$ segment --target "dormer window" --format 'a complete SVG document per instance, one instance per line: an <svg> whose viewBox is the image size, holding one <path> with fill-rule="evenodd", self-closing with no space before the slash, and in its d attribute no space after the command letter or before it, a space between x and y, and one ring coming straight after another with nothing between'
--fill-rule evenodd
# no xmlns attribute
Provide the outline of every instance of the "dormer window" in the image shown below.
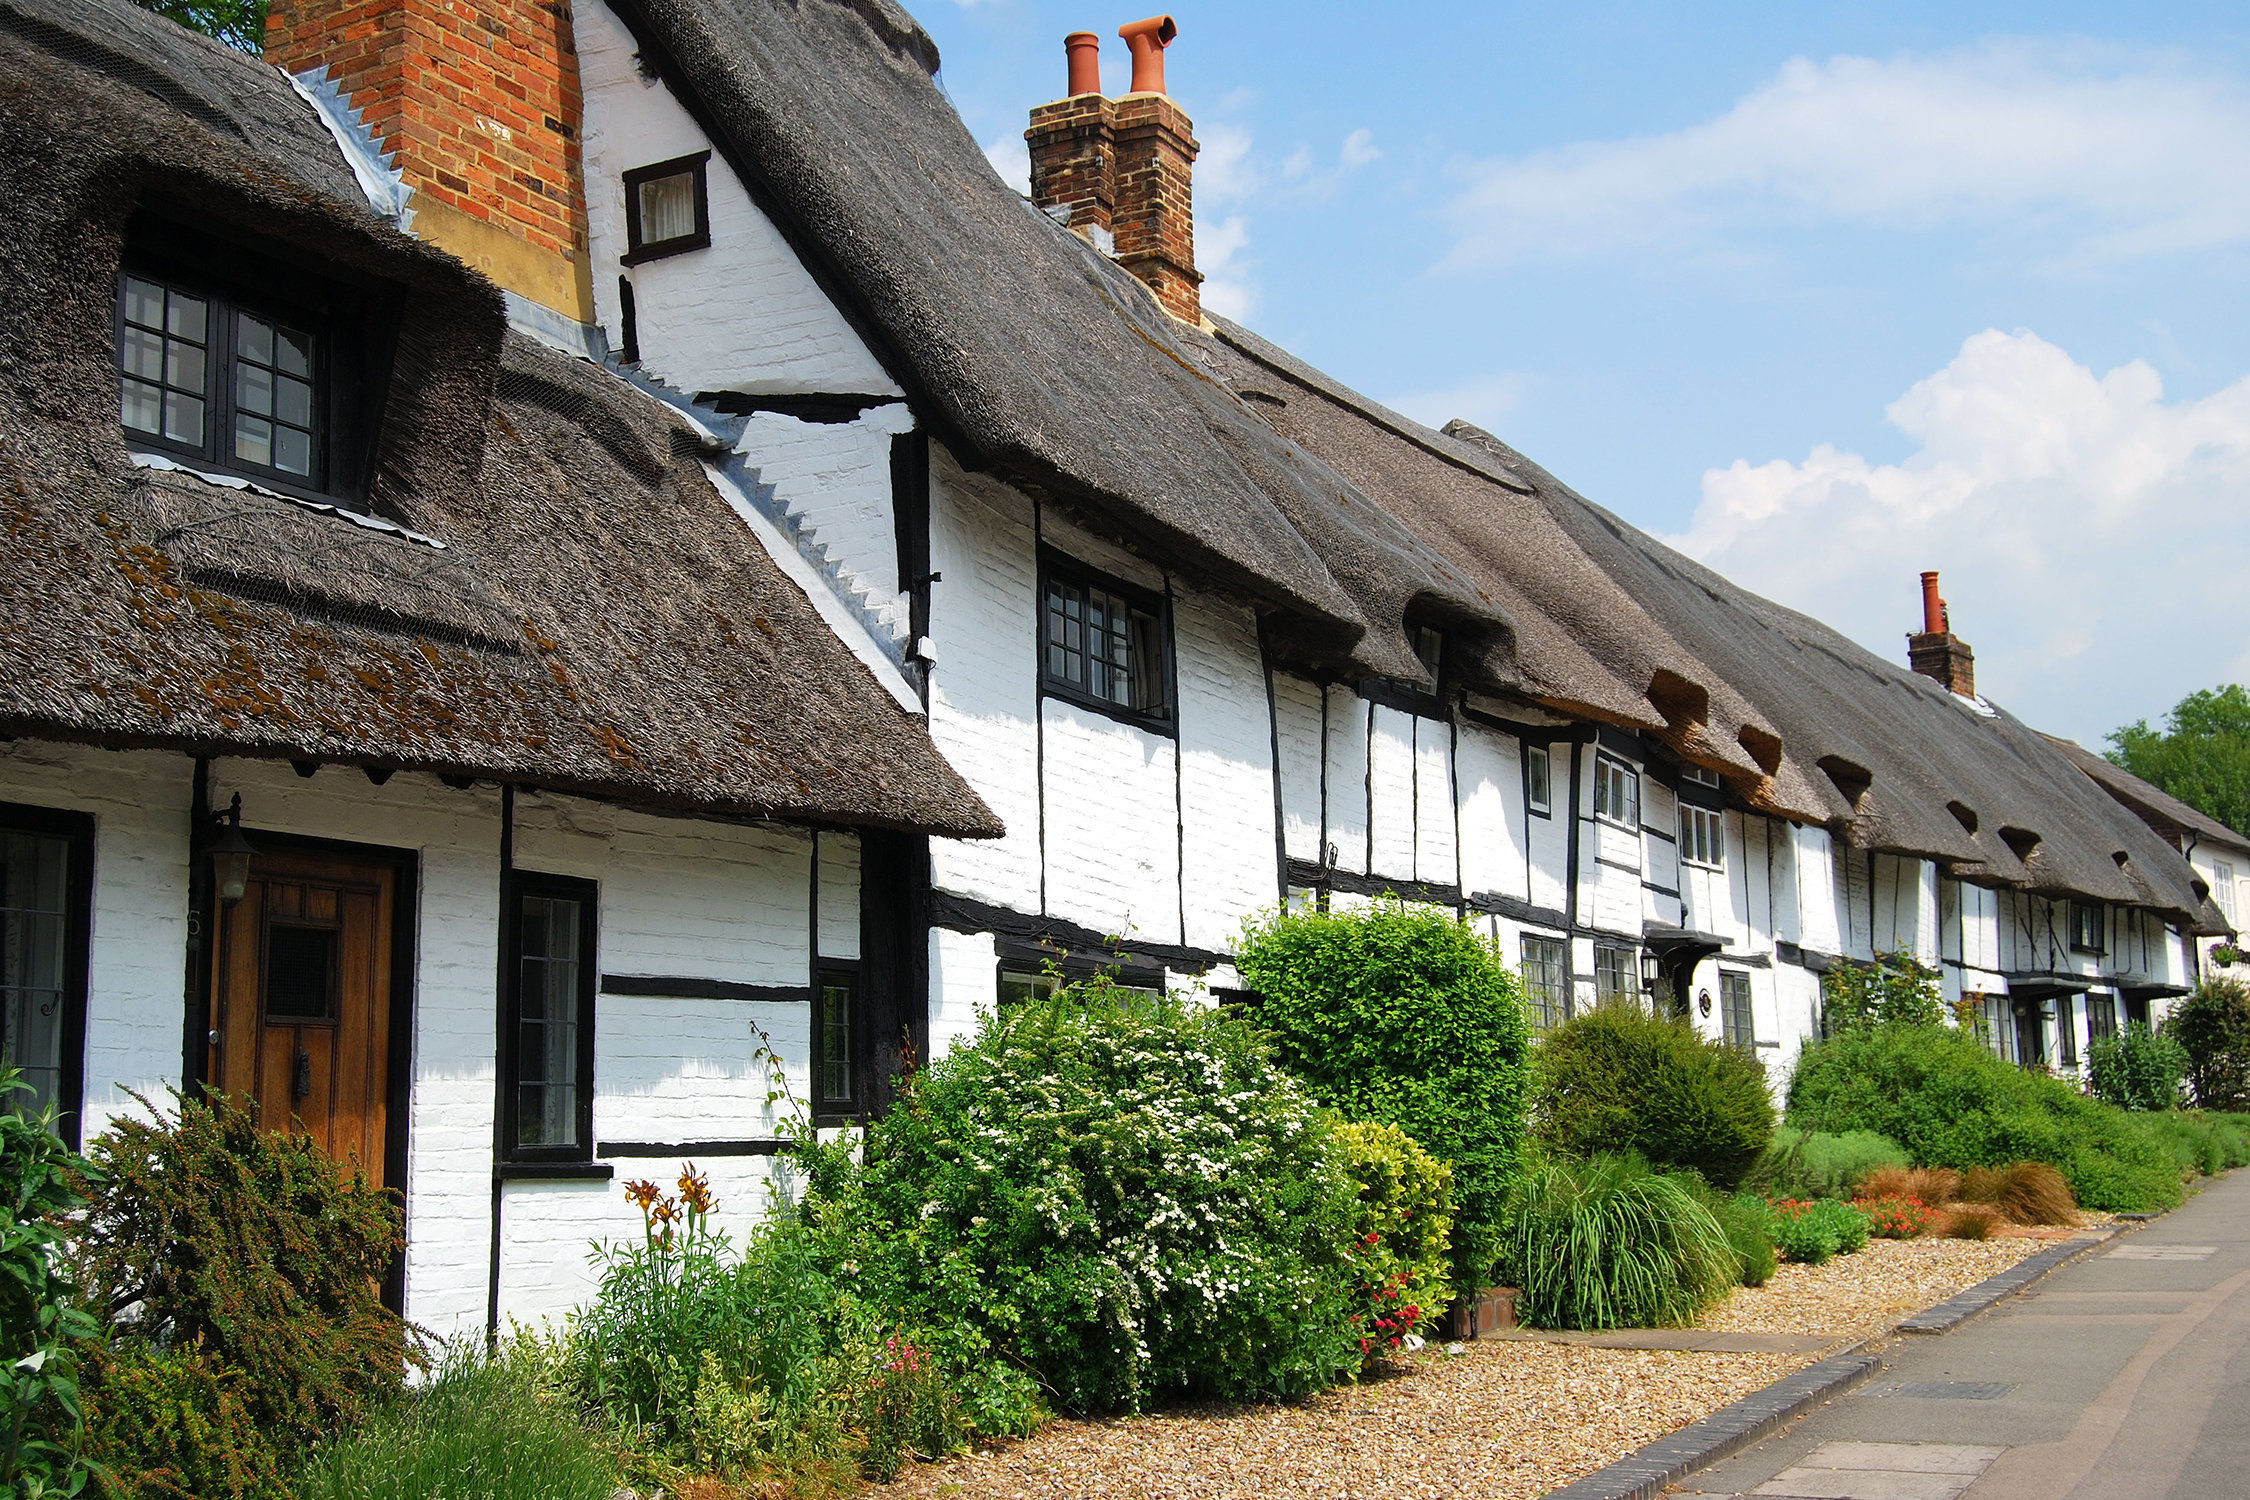
<svg viewBox="0 0 2250 1500"><path fill-rule="evenodd" d="M117 351L121 422L129 437L233 470L273 476L287 483L318 488L322 482L318 356L315 335L299 323L180 282L127 271L119 278Z"/></svg>
<svg viewBox="0 0 2250 1500"><path fill-rule="evenodd" d="M1428 684L1415 684L1420 691L1433 695L1439 692L1440 674L1443 662L1444 635L1439 631L1428 627L1420 627L1415 632L1415 646L1416 654L1428 677Z"/></svg>
<svg viewBox="0 0 2250 1500"><path fill-rule="evenodd" d="M622 263L632 265L710 246L711 241L708 208L707 151L628 171L624 175L628 247Z"/></svg>

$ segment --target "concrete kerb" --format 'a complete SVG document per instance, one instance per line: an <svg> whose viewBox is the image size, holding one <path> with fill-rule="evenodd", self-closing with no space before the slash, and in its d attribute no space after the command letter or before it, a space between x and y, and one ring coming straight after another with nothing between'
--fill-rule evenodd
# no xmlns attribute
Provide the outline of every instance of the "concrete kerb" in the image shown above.
<svg viewBox="0 0 2250 1500"><path fill-rule="evenodd" d="M1546 1493L1544 1500L1651 1500L1670 1485L1757 1442L1810 1407L1856 1387L1880 1369L1883 1361L1861 1341L1734 1403L1567 1486ZM2064 1264L2094 1250L2122 1231L2106 1229L2051 1247L1896 1325L1898 1333L1937 1334L1950 1331Z"/></svg>

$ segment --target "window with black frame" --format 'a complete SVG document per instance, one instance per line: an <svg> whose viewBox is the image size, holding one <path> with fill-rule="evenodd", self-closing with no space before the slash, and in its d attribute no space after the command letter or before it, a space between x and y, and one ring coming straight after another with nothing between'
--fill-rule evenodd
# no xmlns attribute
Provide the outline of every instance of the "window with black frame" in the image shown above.
<svg viewBox="0 0 2250 1500"><path fill-rule="evenodd" d="M1639 996L1636 951L1632 948L1598 944L1595 949L1595 969L1597 1000L1604 1003Z"/></svg>
<svg viewBox="0 0 2250 1500"><path fill-rule="evenodd" d="M1747 972L1721 969L1719 976L1723 1041L1740 1048L1753 1048L1756 1042L1751 993L1750 978Z"/></svg>
<svg viewBox="0 0 2250 1500"><path fill-rule="evenodd" d="M306 318L244 303L180 280L129 269L119 276L117 303L117 368L121 423L130 439L225 468L315 489L324 485L324 358L318 333Z"/></svg>
<svg viewBox="0 0 2250 1500"><path fill-rule="evenodd" d="M511 878L508 940L511 960L503 1023L503 1144L506 1155L517 1162L590 1160L595 1002L595 950L598 889L589 881L519 873Z"/></svg>
<svg viewBox="0 0 2250 1500"><path fill-rule="evenodd" d="M1042 583L1041 674L1044 691L1155 727L1168 727L1170 704L1169 642L1162 599L1109 578L1059 564L1049 564Z"/></svg>
<svg viewBox="0 0 2250 1500"><path fill-rule="evenodd" d="M1552 796L1551 790L1552 778L1551 752L1546 746L1528 746L1526 752L1527 803L1531 812L1540 816L1550 816Z"/></svg>
<svg viewBox="0 0 2250 1500"><path fill-rule="evenodd" d="M2090 1041L2097 1041L2118 1034L2115 996L2104 993L2092 993L2087 998L2088 1033Z"/></svg>
<svg viewBox="0 0 2250 1500"><path fill-rule="evenodd" d="M0 1101L0 1108L18 1107L35 1116L52 1107L65 1140L78 1139L90 912L92 824L86 815L0 805L0 1060L18 1069L31 1092Z"/></svg>
<svg viewBox="0 0 2250 1500"><path fill-rule="evenodd" d="M1521 944L1521 969L1531 1024L1537 1030L1545 1033L1569 1019L1571 986L1568 947L1564 940L1525 934Z"/></svg>
<svg viewBox="0 0 2250 1500"><path fill-rule="evenodd" d="M2073 901L2070 905L2070 944L2073 950L2084 953L2099 954L2106 951L2106 908L2098 904Z"/></svg>
<svg viewBox="0 0 2250 1500"><path fill-rule="evenodd" d="M814 1099L820 1112L826 1114L850 1113L859 1102L857 1055L857 984L854 974L839 970L823 970L820 975L816 996L815 1039L817 1062Z"/></svg>
<svg viewBox="0 0 2250 1500"><path fill-rule="evenodd" d="M626 199L628 249L622 260L625 265L634 265L711 245L707 179L708 151L627 171L623 178Z"/></svg>

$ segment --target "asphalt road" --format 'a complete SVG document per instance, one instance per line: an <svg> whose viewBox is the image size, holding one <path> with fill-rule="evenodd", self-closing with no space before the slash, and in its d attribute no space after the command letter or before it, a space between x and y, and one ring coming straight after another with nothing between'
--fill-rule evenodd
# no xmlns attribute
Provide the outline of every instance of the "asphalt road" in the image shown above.
<svg viewBox="0 0 2250 1500"><path fill-rule="evenodd" d="M2213 1182L2181 1208L2059 1270L1951 1334L1900 1338L1883 1351L1886 1365L1872 1380L1817 1409L1763 1443L1684 1480L1682 1493L1840 1500L2245 1500L2250 1487L2250 1168Z"/></svg>

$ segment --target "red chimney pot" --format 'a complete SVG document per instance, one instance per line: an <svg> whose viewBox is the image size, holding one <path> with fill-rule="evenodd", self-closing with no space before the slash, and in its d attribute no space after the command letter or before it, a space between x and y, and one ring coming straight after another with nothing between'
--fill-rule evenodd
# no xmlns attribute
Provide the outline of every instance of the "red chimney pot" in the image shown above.
<svg viewBox="0 0 2250 1500"><path fill-rule="evenodd" d="M1925 633L1940 633L1946 630L1944 605L1939 592L1939 573L1933 570L1922 572L1920 576L1922 589Z"/></svg>
<svg viewBox="0 0 2250 1500"><path fill-rule="evenodd" d="M1066 97L1073 98L1101 93L1099 70L1099 38L1095 33L1081 31L1068 34L1064 40L1067 63Z"/></svg>
<svg viewBox="0 0 2250 1500"><path fill-rule="evenodd" d="M1163 50L1177 35L1177 28L1171 15L1160 15L1125 25L1118 33L1128 44L1132 57L1131 93L1165 94Z"/></svg>

